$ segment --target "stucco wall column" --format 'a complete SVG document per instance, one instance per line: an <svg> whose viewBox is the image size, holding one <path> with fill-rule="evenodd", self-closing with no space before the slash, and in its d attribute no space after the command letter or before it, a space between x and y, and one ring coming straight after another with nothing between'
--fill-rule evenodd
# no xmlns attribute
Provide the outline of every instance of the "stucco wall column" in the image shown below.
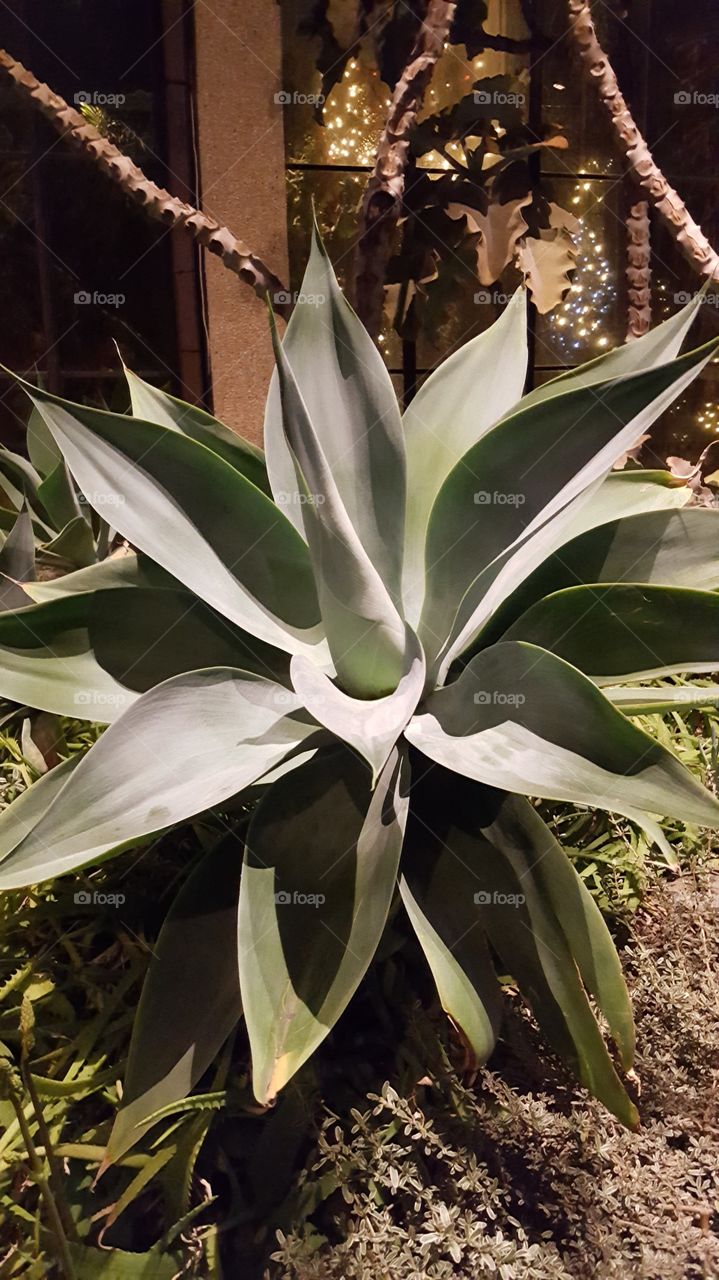
<svg viewBox="0 0 719 1280"><path fill-rule="evenodd" d="M203 207L245 240L282 279L287 278L287 242L282 107L273 100L281 85L281 41L279 4L270 0L194 0L199 154ZM273 366L266 309L244 284L210 255L205 255L210 366L215 414L250 440L260 443L265 394Z"/></svg>

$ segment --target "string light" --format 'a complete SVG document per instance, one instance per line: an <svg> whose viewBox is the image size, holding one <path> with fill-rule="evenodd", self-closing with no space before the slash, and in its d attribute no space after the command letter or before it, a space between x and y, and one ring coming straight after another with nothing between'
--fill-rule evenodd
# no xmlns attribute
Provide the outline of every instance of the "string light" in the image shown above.
<svg viewBox="0 0 719 1280"><path fill-rule="evenodd" d="M609 324L614 292L607 287L611 277L611 265L606 255L602 239L587 221L591 208L603 201L592 180L583 180L576 183L571 200L573 206L590 205L585 215L578 209L579 228L577 239L576 271L573 283L564 301L555 313L557 347L567 363L577 363L582 351L602 350L610 344L605 332ZM596 162L590 162L588 168L596 167Z"/></svg>

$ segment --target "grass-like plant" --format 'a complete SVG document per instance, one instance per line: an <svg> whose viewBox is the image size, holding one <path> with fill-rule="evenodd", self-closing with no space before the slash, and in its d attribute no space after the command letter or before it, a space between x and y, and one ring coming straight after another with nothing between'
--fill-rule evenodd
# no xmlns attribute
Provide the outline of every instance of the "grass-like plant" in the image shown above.
<svg viewBox="0 0 719 1280"><path fill-rule="evenodd" d="M0 817L0 888L19 888L87 867L211 808L228 815L239 797L257 798L245 839L234 830L187 877L161 933L137 1015L121 1109L109 1144L110 1159L127 1150L157 1114L188 1093L244 1013L258 1101L269 1102L322 1041L352 998L375 952L398 891L436 982L441 1002L478 1061L494 1047L500 1011L495 969L513 975L548 1037L586 1086L629 1126L638 1118L619 1075L631 1067L635 1032L618 959L601 914L528 796L614 810L654 830L652 814L719 826L719 802L667 751L626 715L713 700L716 689L642 689L662 673L711 671L719 664L718 511L684 508L689 492L664 472L612 472L613 465L712 358L718 343L677 355L701 298L643 338L522 396L526 369L525 303L519 291L496 324L439 366L402 417L381 358L341 293L320 241L315 241L300 299L281 345L267 407L264 456L207 415L128 375L134 418L71 404L19 380L88 503L100 512L112 505L113 524L135 549L49 583L25 583L32 604L0 615L0 694L22 703L110 724L88 755L55 766ZM590 997L616 1044L618 1066L608 1052Z"/></svg>

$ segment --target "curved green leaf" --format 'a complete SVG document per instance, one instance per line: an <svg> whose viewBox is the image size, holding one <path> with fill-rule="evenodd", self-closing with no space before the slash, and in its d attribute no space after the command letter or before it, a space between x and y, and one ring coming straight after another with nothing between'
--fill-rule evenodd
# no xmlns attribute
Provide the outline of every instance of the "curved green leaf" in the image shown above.
<svg viewBox="0 0 719 1280"><path fill-rule="evenodd" d="M287 655L245 634L186 592L159 588L105 590L70 595L0 615L0 695L45 710L104 723L115 721L141 694L172 676L209 666L232 666L274 679L288 680Z"/></svg>
<svg viewBox="0 0 719 1280"><path fill-rule="evenodd" d="M431 971L443 1009L468 1042L477 1061L482 1064L488 1060L496 1044L498 1024L498 986L485 933L476 919L470 924L471 937L464 926L465 914L456 896L448 900L449 882L456 890L456 877L447 877L447 871L457 869L450 853L438 861L435 883L426 888L426 897L414 896L407 875L400 878L400 891L406 911Z"/></svg>
<svg viewBox="0 0 719 1280"><path fill-rule="evenodd" d="M261 639L292 652L310 649L320 642L318 605L306 547L283 515L264 494L216 454L175 430L112 413L71 404L15 378L44 418L88 502L103 516L111 512L112 523L124 537L229 619Z"/></svg>
<svg viewBox="0 0 719 1280"><path fill-rule="evenodd" d="M35 539L31 516L24 505L17 517L0 550L0 612L21 607L27 603L27 594L21 585L35 580Z"/></svg>
<svg viewBox="0 0 719 1280"><path fill-rule="evenodd" d="M274 785L258 808L250 826L241 885L238 940L241 989L252 1054L254 1092L260 1103L270 1101L327 1035L353 995L373 957L383 930L395 886L407 810L401 757L393 750L373 793L369 771L348 750L327 749Z"/></svg>
<svg viewBox="0 0 719 1280"><path fill-rule="evenodd" d="M135 1019L124 1083L122 1106L115 1121L108 1144L106 1160L113 1163L137 1142L151 1125L141 1123L165 1106L186 1097L211 1063L241 1017L241 1002L236 954L237 915L243 848L241 840L232 832L207 854L187 879L168 912L155 946Z"/></svg>
<svg viewBox="0 0 719 1280"><path fill-rule="evenodd" d="M586 988L594 997L607 1022L621 1055L622 1064L627 1071L632 1067L635 1047L634 1024L630 1000L615 947L599 908L550 830L530 803L521 796L507 795L500 804L493 822L484 828L484 835L512 864L524 888L531 879L555 914Z"/></svg>
<svg viewBox="0 0 719 1280"><path fill-rule="evenodd" d="M56 529L60 530L82 515L79 502L68 473L64 460L60 457L54 468L43 480L38 489L38 497Z"/></svg>
<svg viewBox="0 0 719 1280"><path fill-rule="evenodd" d="M559 658L535 646L518 642L499 642L473 659L456 682L430 696L407 728L404 735L427 756L453 771L504 790L537 797L571 801L631 815L640 809L710 826L719 826L719 803L667 750L625 718L584 675Z"/></svg>
<svg viewBox="0 0 719 1280"><path fill-rule="evenodd" d="M537 404L562 394L570 387L590 387L628 376L648 367L664 363L676 357L701 307L710 282L706 282L702 288L676 313L641 337L609 351L582 365L568 371L534 389L526 399L526 403Z"/></svg>
<svg viewBox="0 0 719 1280"><path fill-rule="evenodd" d="M340 689L310 661L298 655L293 658L290 669L292 684L307 709L321 725L355 749L371 765L374 782L384 766L392 748L415 710L423 689L425 676L424 657L414 634L409 632L405 673L394 692L382 698L368 699L353 698Z"/></svg>
<svg viewBox="0 0 719 1280"><path fill-rule="evenodd" d="M504 634L505 641L522 640L549 650L599 682L645 678L681 672L709 673L719 668L719 594L678 587L602 583L570 587L538 601Z"/></svg>
<svg viewBox="0 0 719 1280"><path fill-rule="evenodd" d="M474 624L472 608L479 605L486 589L482 574L520 543L524 544L557 513L574 516L570 503L608 473L617 458L693 380L717 350L719 339L674 361L607 384L583 386L568 381L564 392L534 404L522 401L516 410L491 430L459 461L441 488L431 514L427 542L427 595L419 632L424 645L436 654L449 630L455 634L452 622L462 604L462 632Z"/></svg>
<svg viewBox="0 0 719 1280"><path fill-rule="evenodd" d="M611 1014L614 1033L630 1057L633 1044L630 1013L616 956L602 922L588 908L586 921L569 919L577 905L576 889L561 874L566 868L575 877L568 864L558 870L567 900L544 883L538 869L547 858L555 864L546 872L558 871L552 850L547 850L541 821L526 801L486 787L437 766L422 767L422 785L414 790L403 865L406 874L433 888L432 911L438 911L444 937L453 943L444 960L449 967L459 961L469 974L476 947L478 980L484 981L485 934L532 1008L541 1028L586 1086L625 1123L634 1126L638 1118L615 1072L581 982L575 960ZM450 990L461 1012L464 992L458 984ZM552 892L559 902L563 922L555 913ZM491 991L480 987L482 999L492 999Z"/></svg>
<svg viewBox="0 0 719 1280"><path fill-rule="evenodd" d="M497 321L485 332L467 342L440 364L426 379L402 417L407 461L407 512L403 582L403 594L408 621L417 626L425 590L425 544L431 509L444 480L469 449L512 408L521 396L527 371L526 290L518 289Z"/></svg>
<svg viewBox="0 0 719 1280"><path fill-rule="evenodd" d="M99 861L110 853L216 805L252 783L277 764L312 732L312 728L291 717L299 707L297 697L277 684L238 670L214 668L174 677L141 697L112 725L86 755L24 839L0 862L0 889L23 887ZM0 857L9 852L0 845Z"/></svg>
<svg viewBox="0 0 719 1280"><path fill-rule="evenodd" d="M305 530L315 571L321 611L326 630L328 646L340 680L351 694L372 699L395 690L405 667L406 629L387 587L365 549L351 521L282 346L278 342L273 323L273 332L283 424L295 463L298 484L306 499L302 508Z"/></svg>
<svg viewBox="0 0 719 1280"><path fill-rule="evenodd" d="M0 813L0 858L6 858L35 827L79 763L82 757L73 756L57 765L44 774L21 794Z"/></svg>
<svg viewBox="0 0 719 1280"><path fill-rule="evenodd" d="M501 1017L501 997L475 895L480 886L473 868L474 858L482 856L482 842L462 848L459 833L464 815L461 799L469 793L470 830L477 834L477 794L482 789L435 766L428 770L423 762L418 771L420 782L412 792L400 889L403 903L433 976L443 1009L465 1038L479 1062L487 1062L495 1046Z"/></svg>
<svg viewBox="0 0 719 1280"><path fill-rule="evenodd" d="M379 352L340 290L329 259L315 225L311 252L299 295L281 345L343 507L365 553L397 604L400 599L405 510L405 469L404 446L399 409L392 382ZM284 432L281 380L276 374L271 384L265 420L265 444L268 470L276 502L299 530L303 530L304 489L298 483L291 453L299 454L294 440L290 450ZM311 495L317 493L311 477L306 475Z"/></svg>
<svg viewBox="0 0 719 1280"><path fill-rule="evenodd" d="M41 551L45 558L56 557L79 568L87 568L97 560L97 551L92 529L83 516L77 516L64 526L55 538L43 544Z"/></svg>
<svg viewBox="0 0 719 1280"><path fill-rule="evenodd" d="M133 552L123 550L108 557L102 561L53 579L29 584L26 589L31 598L39 603L73 594L84 594L99 589L130 588L139 586L170 585L181 587L179 583L154 565L145 557L140 558Z"/></svg>
<svg viewBox="0 0 719 1280"><path fill-rule="evenodd" d="M479 911L493 947L532 1007L539 1025L561 1055L568 1060L584 1085L624 1124L633 1129L638 1126L638 1115L615 1070L583 986L568 938L545 888L533 875L533 852L523 832L517 833L515 823L507 824L503 806L513 798L494 795L482 819L486 843L483 856L474 862L484 899ZM623 981L604 974L601 989L614 1013L615 1029L619 1027L627 1050L631 1044L631 1032L617 987ZM586 970L591 971L596 961L583 955ZM575 943L581 926L574 929Z"/></svg>
<svg viewBox="0 0 719 1280"><path fill-rule="evenodd" d="M479 638L481 643L498 637L537 601L564 588L593 583L647 583L665 586L690 587L712 590L719 588L719 510L692 508L685 510L650 510L603 521L567 541L527 577L493 617Z"/></svg>
<svg viewBox="0 0 719 1280"><path fill-rule="evenodd" d="M655 688L616 686L606 686L602 691L609 700L626 715L631 716L653 714L663 714L686 711L719 705L719 686L696 687L689 685Z"/></svg>
<svg viewBox="0 0 719 1280"><path fill-rule="evenodd" d="M145 381L122 363L130 394L132 411L134 417L178 432L204 445L227 462L258 488L269 495L270 490L264 458L262 452L200 407L191 405Z"/></svg>

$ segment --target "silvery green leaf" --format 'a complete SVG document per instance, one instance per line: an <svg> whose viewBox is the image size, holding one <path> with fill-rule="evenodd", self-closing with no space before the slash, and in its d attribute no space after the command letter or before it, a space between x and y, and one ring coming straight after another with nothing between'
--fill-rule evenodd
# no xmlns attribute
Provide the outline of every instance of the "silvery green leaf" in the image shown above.
<svg viewBox="0 0 719 1280"><path fill-rule="evenodd" d="M656 509L625 515L596 524L566 541L527 576L497 611L478 639L478 644L483 645L500 636L539 600L564 588L593 583L653 583L664 586L695 587L710 591L719 588L719 511L692 507L686 510Z"/></svg>
<svg viewBox="0 0 719 1280"><path fill-rule="evenodd" d="M707 707L719 706L719 685L705 686L680 685L676 686L667 685L662 687L605 686L602 691L611 702L626 715L630 716L654 714L662 715Z"/></svg>
<svg viewBox="0 0 719 1280"><path fill-rule="evenodd" d="M148 383L122 364L130 393L132 412L135 417L179 432L206 446L232 466L265 493L270 493L265 464L262 452L200 407L191 405Z"/></svg>
<svg viewBox="0 0 719 1280"><path fill-rule="evenodd" d="M668 751L624 717L588 678L559 658L535 646L518 642L501 642L475 656L456 682L430 696L405 731L405 737L426 755L447 768L500 789L536 797L571 801L620 813L633 813L640 809L710 826L719 826L719 803Z"/></svg>
<svg viewBox="0 0 719 1280"><path fill-rule="evenodd" d="M682 587L601 583L570 587L540 599L510 627L503 638L508 641L521 640L548 649L600 683L652 678L680 672L710 673L719 669L719 593Z"/></svg>
<svg viewBox="0 0 719 1280"><path fill-rule="evenodd" d="M273 327L283 425L295 464L298 486L307 499L302 507L304 524L315 574L328 647L341 682L351 694L372 698L394 691L403 673L406 641L404 625L388 589L368 555L352 523L284 351L279 344Z"/></svg>
<svg viewBox="0 0 719 1280"><path fill-rule="evenodd" d="M487 616L487 583L506 567L506 557L520 546L524 556L533 533L541 542L552 537L550 519L562 512L573 517L572 500L591 490L611 469L616 458L690 383L714 355L719 339L677 360L601 386L575 386L569 381L566 391L527 409L522 401L517 410L487 433L459 462L441 488L430 517L427 544L427 592L420 630L421 641L434 655L442 650L442 641L450 634L449 652L461 653ZM451 622L460 612L462 625Z"/></svg>
<svg viewBox="0 0 719 1280"><path fill-rule="evenodd" d="M242 632L185 591L140 587L133 590L115 589L68 595L0 615L0 695L54 713L106 723L116 720L140 695L169 677L206 666L232 666L281 681L289 681L287 655Z"/></svg>
<svg viewBox="0 0 719 1280"><path fill-rule="evenodd" d="M0 889L16 888L36 883L103 860L108 854L221 803L255 781L277 764L312 732L312 727L293 717L298 708L297 696L275 683L238 670L211 668L174 677L141 696L103 735L75 769L25 837L12 851L0 844Z"/></svg>
<svg viewBox="0 0 719 1280"><path fill-rule="evenodd" d="M68 573L56 578L28 584L26 590L35 602L40 603L73 594L83 594L99 589L129 588L156 585L156 581L163 573L144 557L141 562L135 553L130 551L120 551L93 565ZM167 581L178 588L181 584L167 575Z"/></svg>
<svg viewBox="0 0 719 1280"><path fill-rule="evenodd" d="M313 760L276 783L257 810L250 826L240 894L238 946L242 997L252 1053L254 1093L262 1104L271 1100L323 1040L345 1008L371 962L385 924L395 886L407 810L402 759L394 750L373 792L369 770L346 749L321 750Z"/></svg>
<svg viewBox="0 0 719 1280"><path fill-rule="evenodd" d="M371 765L374 782L381 771L397 739L413 714L423 690L425 674L424 656L414 634L409 632L405 671L395 691L384 697L369 699L354 698L344 692L309 660L297 654L292 660L290 670L292 684L303 704L319 723L341 740L353 747Z"/></svg>
<svg viewBox="0 0 719 1280"><path fill-rule="evenodd" d="M562 394L569 387L591 387L634 374L638 371L664 363L676 357L699 312L710 283L709 281L676 313L641 337L607 352L588 362L566 372L534 389L524 401L529 405L537 404Z"/></svg>
<svg viewBox="0 0 719 1280"><path fill-rule="evenodd" d="M500 803L493 821L482 832L493 846L508 858L524 888L532 881L551 907L564 934L585 986L604 1015L620 1052L623 1066L628 1071L633 1065L635 1038L631 1004L616 950L599 908L554 836L532 805L521 796L506 795Z"/></svg>
<svg viewBox="0 0 719 1280"><path fill-rule="evenodd" d="M151 1125L142 1122L166 1105L187 1097L233 1030L242 1013L236 953L237 916L243 844L232 832L204 857L183 884L166 917L154 948L135 1019L125 1077L121 1108L112 1129L106 1155L107 1162L116 1161L140 1139Z"/></svg>
<svg viewBox="0 0 719 1280"><path fill-rule="evenodd" d="M467 342L438 366L426 379L403 415L407 468L408 493L403 585L406 616L414 626L419 619L425 587L425 545L430 512L443 482L466 452L517 403L521 396L527 371L526 290L518 289L497 321L485 332Z"/></svg>
<svg viewBox="0 0 719 1280"><path fill-rule="evenodd" d="M318 605L306 547L280 511L251 482L212 451L175 430L61 400L16 378L45 420L88 502L104 517L110 512L112 524L124 537L225 616L255 636L288 651L312 651L322 644Z"/></svg>
<svg viewBox="0 0 719 1280"><path fill-rule="evenodd" d="M32 582L35 578L35 537L31 518L27 509L24 505L17 517L0 550L0 612L21 607L28 602L26 593L22 584Z"/></svg>
<svg viewBox="0 0 719 1280"><path fill-rule="evenodd" d="M405 469L404 446L398 402L387 369L372 340L339 289L329 258L315 226L311 253L302 284L282 345L340 501L363 549L397 604L400 598L405 505ZM279 377L273 376L265 418L265 445L268 470L276 502L300 531L304 532L303 505L306 494L298 483L291 453L285 437Z"/></svg>

